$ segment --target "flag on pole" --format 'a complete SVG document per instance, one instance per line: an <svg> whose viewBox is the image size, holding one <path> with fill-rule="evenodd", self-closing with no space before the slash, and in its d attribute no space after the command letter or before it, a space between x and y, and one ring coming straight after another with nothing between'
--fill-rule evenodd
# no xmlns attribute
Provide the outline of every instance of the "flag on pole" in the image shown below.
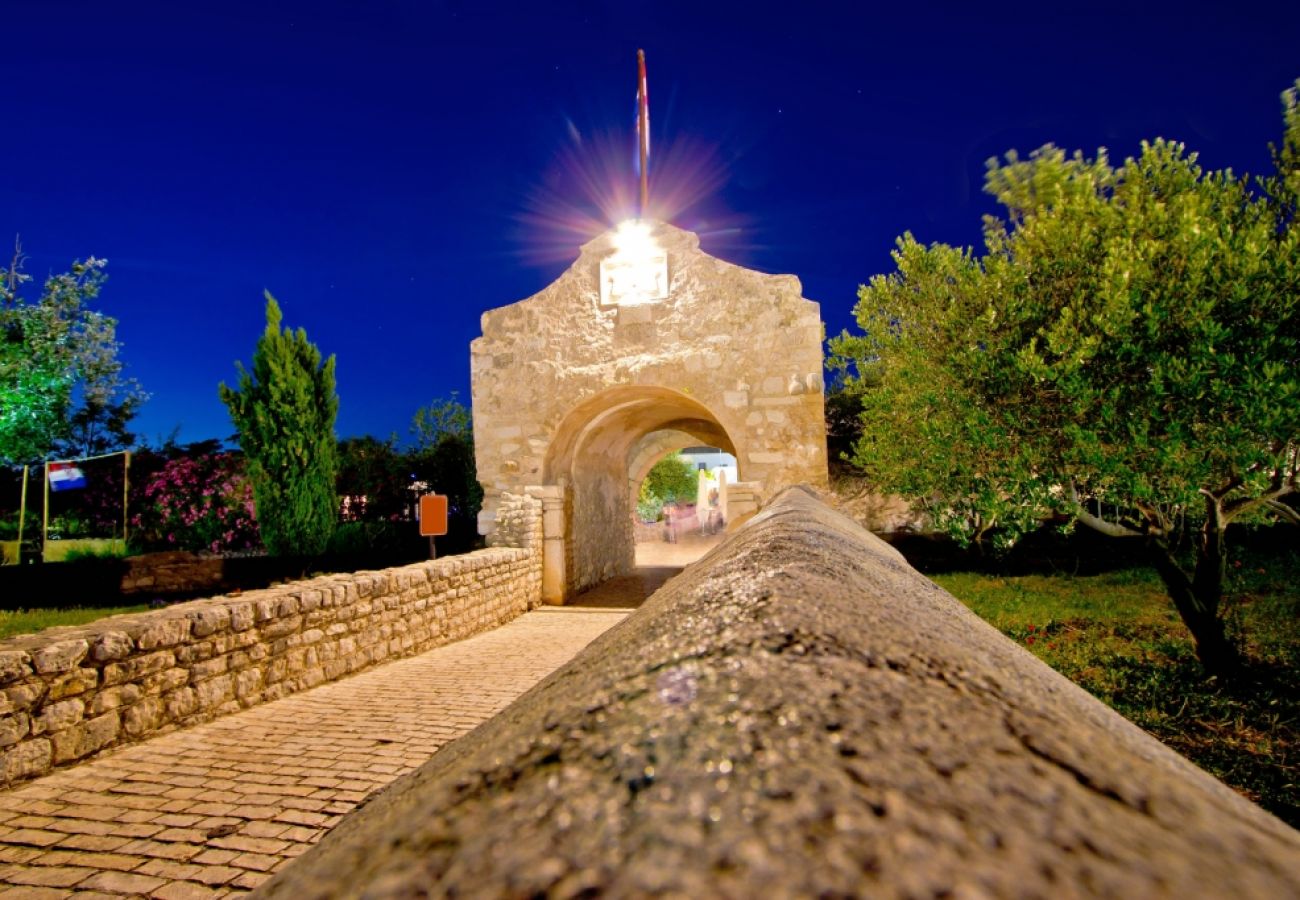
<svg viewBox="0 0 1300 900"><path fill-rule="evenodd" d="M637 131L639 156L644 159L648 159L650 147L648 103L648 90L645 60L643 51L638 51Z"/></svg>
<svg viewBox="0 0 1300 900"><path fill-rule="evenodd" d="M86 487L86 479L83 471L72 462L51 462L49 466L49 483L51 491L58 491L82 488Z"/></svg>
<svg viewBox="0 0 1300 900"><path fill-rule="evenodd" d="M650 144L648 110L648 90L644 51L638 50L637 132L638 146L637 158L638 164L637 170L640 180L640 214L644 217L648 200L648 161Z"/></svg>

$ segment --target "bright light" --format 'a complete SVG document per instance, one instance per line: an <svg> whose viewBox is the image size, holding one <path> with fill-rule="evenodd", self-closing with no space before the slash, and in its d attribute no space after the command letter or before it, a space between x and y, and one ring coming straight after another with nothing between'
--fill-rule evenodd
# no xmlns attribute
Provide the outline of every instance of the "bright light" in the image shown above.
<svg viewBox="0 0 1300 900"><path fill-rule="evenodd" d="M653 237L648 224L638 220L626 220L618 225L612 240L618 262L630 265L644 265L661 256L663 252Z"/></svg>
<svg viewBox="0 0 1300 900"><path fill-rule="evenodd" d="M601 304L634 305L662 300L668 296L668 278L667 255L652 235L651 224L638 220L625 220L614 230L611 240L615 251L600 262Z"/></svg>

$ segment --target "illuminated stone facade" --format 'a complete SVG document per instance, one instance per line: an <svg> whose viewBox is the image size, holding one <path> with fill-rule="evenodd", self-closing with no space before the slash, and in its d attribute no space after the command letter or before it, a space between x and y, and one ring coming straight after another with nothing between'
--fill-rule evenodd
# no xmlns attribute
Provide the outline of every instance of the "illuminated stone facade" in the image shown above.
<svg viewBox="0 0 1300 900"><path fill-rule="evenodd" d="M619 257L619 232L609 231L583 246L579 259L560 278L530 299L487 312L482 318L483 336L472 343L473 406L478 474L486 495L479 531L490 535L501 494L525 491L543 500L546 545L543 595L551 603L633 568L634 555L630 478L640 477L650 455L694 444L718 446L737 457L741 482L729 490L728 514L735 519L791 483L826 486L827 470L823 406L822 325L817 304L803 298L798 278L746 270L701 252L697 235L657 222L648 230L658 251L667 255L668 296L629 298L620 290L601 290L602 263ZM655 285L662 259L658 254L647 266L646 284ZM619 260L623 285L638 282Z"/></svg>

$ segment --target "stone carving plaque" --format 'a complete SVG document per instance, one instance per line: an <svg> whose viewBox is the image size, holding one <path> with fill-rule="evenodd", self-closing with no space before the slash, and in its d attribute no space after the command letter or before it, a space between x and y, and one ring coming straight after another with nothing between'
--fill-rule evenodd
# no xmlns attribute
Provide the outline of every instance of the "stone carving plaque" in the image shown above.
<svg viewBox="0 0 1300 900"><path fill-rule="evenodd" d="M601 305L635 305L663 300L668 297L668 269L666 252L661 252L633 259L616 254L601 261L600 265Z"/></svg>

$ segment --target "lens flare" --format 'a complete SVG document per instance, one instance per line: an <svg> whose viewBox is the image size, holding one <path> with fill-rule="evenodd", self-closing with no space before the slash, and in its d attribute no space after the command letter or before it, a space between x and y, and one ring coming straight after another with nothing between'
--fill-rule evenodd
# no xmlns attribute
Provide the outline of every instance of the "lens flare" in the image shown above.
<svg viewBox="0 0 1300 900"><path fill-rule="evenodd" d="M663 253L652 235L651 227L647 222L639 220L625 220L618 225L612 240L615 250L616 258L633 265L641 264Z"/></svg>
<svg viewBox="0 0 1300 900"><path fill-rule="evenodd" d="M538 185L528 193L518 218L520 243L524 262L541 265L572 261L577 247L620 223L635 220L637 213L637 182L630 158L632 145L626 129L584 134L570 119L563 120L568 136ZM701 234L720 227L725 232L742 224L719 207L719 193L728 180L727 169L716 146L688 137L657 140L649 174L649 206L643 219L670 222Z"/></svg>

